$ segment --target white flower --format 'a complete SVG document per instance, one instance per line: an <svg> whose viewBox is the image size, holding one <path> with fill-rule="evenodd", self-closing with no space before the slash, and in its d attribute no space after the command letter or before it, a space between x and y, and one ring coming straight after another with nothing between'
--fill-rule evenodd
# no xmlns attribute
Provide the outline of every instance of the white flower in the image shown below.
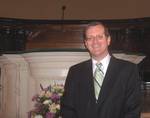
<svg viewBox="0 0 150 118"><path fill-rule="evenodd" d="M40 98L44 96L45 95L45 91L41 91L39 95Z"/></svg>
<svg viewBox="0 0 150 118"><path fill-rule="evenodd" d="M40 115L37 115L33 118L44 118Z"/></svg>
<svg viewBox="0 0 150 118"><path fill-rule="evenodd" d="M46 105L47 104L51 103L53 101L49 100L46 100L42 103Z"/></svg>
<svg viewBox="0 0 150 118"><path fill-rule="evenodd" d="M60 109L60 105L59 104L51 103L53 104L49 105L49 111L53 113L56 113L57 110Z"/></svg>
<svg viewBox="0 0 150 118"><path fill-rule="evenodd" d="M50 91L46 91L45 95L47 98L52 96L52 93Z"/></svg>

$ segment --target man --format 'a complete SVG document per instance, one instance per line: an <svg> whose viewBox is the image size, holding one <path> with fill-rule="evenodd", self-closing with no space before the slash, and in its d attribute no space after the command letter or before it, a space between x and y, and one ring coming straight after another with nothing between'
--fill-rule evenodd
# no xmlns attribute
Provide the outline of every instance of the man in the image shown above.
<svg viewBox="0 0 150 118"><path fill-rule="evenodd" d="M61 101L61 112L62 118L140 118L140 81L138 72L137 67L135 64L125 61L117 59L110 54L108 48L111 42L111 38L107 28L101 23L94 22L88 25L85 31L85 45L91 55L91 59L73 66L69 70L66 80L64 94ZM97 67L98 63L101 67Z"/></svg>

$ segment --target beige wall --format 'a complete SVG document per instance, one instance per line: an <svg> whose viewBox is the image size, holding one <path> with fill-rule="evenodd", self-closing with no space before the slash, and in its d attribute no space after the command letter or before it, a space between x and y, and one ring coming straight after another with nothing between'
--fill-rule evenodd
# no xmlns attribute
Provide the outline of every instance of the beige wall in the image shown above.
<svg viewBox="0 0 150 118"><path fill-rule="evenodd" d="M65 11L65 19L120 19L133 18L150 17L150 10L149 3L150 5L150 0L0 0L0 17L20 18L31 19L61 19L61 16L62 12L61 8L64 4L67 7Z"/></svg>

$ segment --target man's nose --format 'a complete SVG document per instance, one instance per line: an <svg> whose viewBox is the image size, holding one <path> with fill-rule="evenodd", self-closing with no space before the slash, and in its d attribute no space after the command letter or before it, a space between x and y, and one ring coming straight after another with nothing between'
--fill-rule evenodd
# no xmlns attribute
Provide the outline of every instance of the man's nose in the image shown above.
<svg viewBox="0 0 150 118"><path fill-rule="evenodd" d="M96 37L94 37L93 40L94 43L97 43L98 42L98 38Z"/></svg>

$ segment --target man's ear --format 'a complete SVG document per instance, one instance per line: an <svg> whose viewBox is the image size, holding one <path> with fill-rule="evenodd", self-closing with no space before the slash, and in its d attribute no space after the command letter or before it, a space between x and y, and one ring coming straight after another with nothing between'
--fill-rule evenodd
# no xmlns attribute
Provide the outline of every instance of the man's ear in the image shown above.
<svg viewBox="0 0 150 118"><path fill-rule="evenodd" d="M110 35L107 39L107 44L110 45L111 43L111 39Z"/></svg>
<svg viewBox="0 0 150 118"><path fill-rule="evenodd" d="M87 42L85 38L84 40L84 45L86 49L87 47Z"/></svg>

